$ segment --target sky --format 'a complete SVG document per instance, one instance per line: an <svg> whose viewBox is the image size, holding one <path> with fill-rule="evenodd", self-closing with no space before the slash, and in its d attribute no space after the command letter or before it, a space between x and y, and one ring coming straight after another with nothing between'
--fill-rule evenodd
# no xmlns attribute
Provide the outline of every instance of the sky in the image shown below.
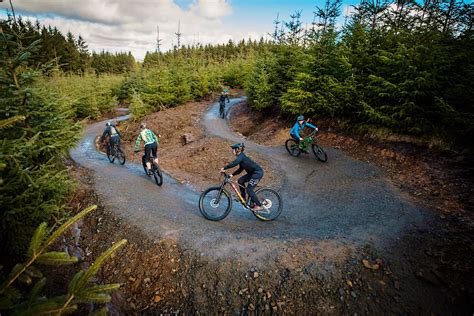
<svg viewBox="0 0 474 316"><path fill-rule="evenodd" d="M259 39L263 36L267 37L273 30L273 22L278 14L282 20L289 20L289 15L301 9L303 22L310 24L317 6L323 6L324 0L207 0L40 0L12 0L16 15L34 21L38 19L42 24L54 26L65 34L69 31L76 36L80 35L85 39L90 51L131 52L139 60L143 60L147 51L156 51L157 27L159 27L161 43L161 50L165 51L177 44L176 33L179 25L182 36L181 43L185 45L226 43L230 40L237 41L250 38ZM0 19L5 19L10 11L9 0L3 0L0 4ZM352 0L343 0L342 11L344 15L356 1Z"/></svg>

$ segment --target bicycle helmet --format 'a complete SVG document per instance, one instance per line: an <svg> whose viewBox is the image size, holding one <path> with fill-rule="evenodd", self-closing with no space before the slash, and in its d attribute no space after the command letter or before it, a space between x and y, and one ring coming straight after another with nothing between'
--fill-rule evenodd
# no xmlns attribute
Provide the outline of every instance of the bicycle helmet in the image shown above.
<svg viewBox="0 0 474 316"><path fill-rule="evenodd" d="M303 121L305 119L303 115L299 115L297 118L297 121Z"/></svg>
<svg viewBox="0 0 474 316"><path fill-rule="evenodd" d="M112 125L110 121L106 123L106 126L111 126Z"/></svg>
<svg viewBox="0 0 474 316"><path fill-rule="evenodd" d="M233 149L242 149L242 151L245 147L244 143L236 143L230 146Z"/></svg>
<svg viewBox="0 0 474 316"><path fill-rule="evenodd" d="M146 122L145 124L144 122L140 124L140 128L144 129L145 127L146 129Z"/></svg>

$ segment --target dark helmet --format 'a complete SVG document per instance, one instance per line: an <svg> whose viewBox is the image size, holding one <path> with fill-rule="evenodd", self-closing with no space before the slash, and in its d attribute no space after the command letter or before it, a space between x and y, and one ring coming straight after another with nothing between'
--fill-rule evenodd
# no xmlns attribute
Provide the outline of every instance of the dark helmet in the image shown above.
<svg viewBox="0 0 474 316"><path fill-rule="evenodd" d="M236 143L230 146L233 149L242 149L242 151L245 147L244 143Z"/></svg>
<svg viewBox="0 0 474 316"><path fill-rule="evenodd" d="M106 126L111 126L112 124L110 121L106 123Z"/></svg>
<svg viewBox="0 0 474 316"><path fill-rule="evenodd" d="M297 121L301 121L305 119L303 115L299 115L297 118Z"/></svg>

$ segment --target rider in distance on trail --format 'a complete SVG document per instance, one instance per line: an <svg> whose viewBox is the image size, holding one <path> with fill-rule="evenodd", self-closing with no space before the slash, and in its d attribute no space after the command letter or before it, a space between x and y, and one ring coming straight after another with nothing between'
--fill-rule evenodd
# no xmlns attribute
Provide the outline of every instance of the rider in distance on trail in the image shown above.
<svg viewBox="0 0 474 316"><path fill-rule="evenodd" d="M228 90L226 89L224 89L221 93L220 97L219 98L220 109L220 113L225 113L225 101L226 99L228 104L230 101L228 94Z"/></svg>

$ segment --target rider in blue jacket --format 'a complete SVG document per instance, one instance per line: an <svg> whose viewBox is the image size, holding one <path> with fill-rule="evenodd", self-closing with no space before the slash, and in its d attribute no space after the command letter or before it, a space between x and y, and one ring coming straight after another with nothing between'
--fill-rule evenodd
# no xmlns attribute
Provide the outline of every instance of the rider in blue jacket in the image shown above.
<svg viewBox="0 0 474 316"><path fill-rule="evenodd" d="M301 115L297 117L297 121L294 125L290 131L290 136L297 141L298 145L300 143L299 142L303 140L300 133L305 127L309 127L314 129L318 132L318 127L306 121L303 115Z"/></svg>

